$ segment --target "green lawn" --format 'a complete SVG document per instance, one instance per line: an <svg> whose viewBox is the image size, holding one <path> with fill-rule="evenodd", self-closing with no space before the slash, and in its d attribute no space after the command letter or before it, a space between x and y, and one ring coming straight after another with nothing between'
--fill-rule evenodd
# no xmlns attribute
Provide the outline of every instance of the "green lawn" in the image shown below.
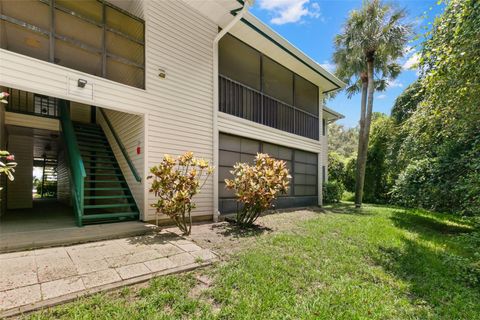
<svg viewBox="0 0 480 320"><path fill-rule="evenodd" d="M96 295L76 302L31 315L32 319L71 318L80 319L318 319L480 319L479 259L480 235L467 221L445 215L370 205L358 212L349 205L344 204L328 208L326 214L319 213L309 220L300 222L292 231L257 234L257 239L226 262L196 272L159 278L153 281L145 288L127 288L113 293ZM197 278L211 279L204 285Z"/></svg>

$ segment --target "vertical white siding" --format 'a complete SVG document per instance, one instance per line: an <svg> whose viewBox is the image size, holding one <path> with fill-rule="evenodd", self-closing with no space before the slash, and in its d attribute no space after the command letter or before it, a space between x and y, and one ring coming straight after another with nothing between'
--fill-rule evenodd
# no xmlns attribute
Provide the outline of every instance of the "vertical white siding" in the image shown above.
<svg viewBox="0 0 480 320"><path fill-rule="evenodd" d="M32 191L33 185L32 181L33 177L33 137L16 135L9 135L8 140L8 144L7 146L10 152L15 155L16 160L19 164L15 170L15 181L8 181L7 190L7 203L8 209L31 208L33 204L32 197Z"/></svg>
<svg viewBox="0 0 480 320"><path fill-rule="evenodd" d="M69 168L67 163L66 154L64 149L61 149L58 155L57 172L57 199L61 202L65 204L70 205L70 175Z"/></svg>
<svg viewBox="0 0 480 320"><path fill-rule="evenodd" d="M128 185L134 197L141 214L142 219L144 212L144 179L143 175L144 171L144 122L143 117L126 113L104 109L106 115L121 142L125 148L133 164L143 181L137 182L121 150L107 124L99 112L97 114L97 121L102 127L105 133ZM139 156L136 151L138 145L142 150Z"/></svg>

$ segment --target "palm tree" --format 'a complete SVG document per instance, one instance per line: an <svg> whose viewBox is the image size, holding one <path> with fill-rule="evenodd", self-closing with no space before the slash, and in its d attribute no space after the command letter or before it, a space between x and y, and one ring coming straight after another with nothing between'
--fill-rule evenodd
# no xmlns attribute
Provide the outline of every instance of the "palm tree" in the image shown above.
<svg viewBox="0 0 480 320"><path fill-rule="evenodd" d="M337 66L336 74L347 81L347 95L352 95L362 91L360 122L359 143L358 147L355 198L355 207L361 207L362 201L369 135L372 114L374 94L374 90L383 90L388 86L388 81L397 77L400 72L400 66L394 62L405 54L404 48L411 31L411 25L402 22L406 14L404 9L397 9L390 5L384 4L379 0L366 0L361 9L352 11L341 33L335 38L335 47L334 60Z"/></svg>

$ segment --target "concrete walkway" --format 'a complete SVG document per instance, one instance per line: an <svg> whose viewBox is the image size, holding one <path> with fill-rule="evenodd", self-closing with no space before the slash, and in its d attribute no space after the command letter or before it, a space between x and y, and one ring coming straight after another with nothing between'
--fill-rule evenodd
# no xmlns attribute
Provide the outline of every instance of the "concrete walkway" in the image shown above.
<svg viewBox="0 0 480 320"><path fill-rule="evenodd" d="M190 270L200 266L209 264L217 258L214 253L178 236L177 234L165 232L136 237L96 242L65 247L59 247L11 253L0 254L0 317L7 316L71 300L80 296L148 280L154 276Z"/></svg>

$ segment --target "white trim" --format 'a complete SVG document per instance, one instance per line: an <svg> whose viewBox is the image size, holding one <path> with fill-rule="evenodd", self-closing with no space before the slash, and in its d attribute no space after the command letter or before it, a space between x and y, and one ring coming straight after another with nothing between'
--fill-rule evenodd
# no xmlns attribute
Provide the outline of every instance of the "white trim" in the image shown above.
<svg viewBox="0 0 480 320"><path fill-rule="evenodd" d="M144 187L144 208L142 216L139 218L143 221L146 221L148 213L150 207L149 200L149 190L147 178L149 174L149 161L148 163L149 155L148 157L149 149L149 125L148 127L149 119L149 113L145 113L143 119L144 117L144 144L143 149L144 155L144 170L142 180Z"/></svg>

